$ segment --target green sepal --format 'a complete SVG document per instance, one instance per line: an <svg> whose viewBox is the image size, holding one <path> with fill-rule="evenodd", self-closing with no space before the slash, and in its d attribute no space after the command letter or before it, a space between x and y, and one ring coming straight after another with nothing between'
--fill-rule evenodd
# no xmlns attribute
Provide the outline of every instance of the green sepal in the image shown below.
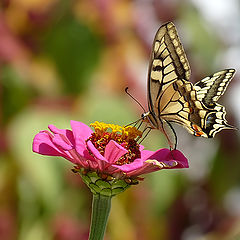
<svg viewBox="0 0 240 240"><path fill-rule="evenodd" d="M122 179L118 179L111 176L105 177L106 178L101 177L101 175L96 172L92 171L87 171L84 169L79 169L79 173L82 178L83 182L88 186L93 194L99 194L104 196L111 197L123 192L132 185L133 185L133 183L132 179L131 181L127 183L126 180ZM134 185L135 184L137 184L135 182L139 182L136 180L134 180Z"/></svg>

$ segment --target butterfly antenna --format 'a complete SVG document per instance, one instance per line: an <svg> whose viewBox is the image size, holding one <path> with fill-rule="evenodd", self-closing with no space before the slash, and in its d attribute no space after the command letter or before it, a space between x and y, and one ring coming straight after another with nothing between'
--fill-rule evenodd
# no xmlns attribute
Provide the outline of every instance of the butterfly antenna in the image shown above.
<svg viewBox="0 0 240 240"><path fill-rule="evenodd" d="M125 88L125 93L130 97L142 108L145 113L146 111L142 104L128 92L128 87Z"/></svg>
<svg viewBox="0 0 240 240"><path fill-rule="evenodd" d="M126 125L123 126L125 127L133 125L135 127L138 123L138 122L142 120L142 118L139 118L139 119Z"/></svg>

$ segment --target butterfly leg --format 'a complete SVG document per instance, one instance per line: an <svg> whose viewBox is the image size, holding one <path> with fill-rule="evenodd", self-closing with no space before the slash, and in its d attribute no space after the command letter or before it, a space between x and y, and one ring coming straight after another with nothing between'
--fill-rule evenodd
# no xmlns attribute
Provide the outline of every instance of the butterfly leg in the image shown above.
<svg viewBox="0 0 240 240"><path fill-rule="evenodd" d="M138 141L140 139L142 140L137 144L141 144L145 139L148 135L152 129L151 127L145 127L145 128L142 133L142 137L141 138L139 137L140 138L136 140ZM143 136L145 132L146 132L145 136Z"/></svg>
<svg viewBox="0 0 240 240"><path fill-rule="evenodd" d="M162 131L166 137L169 145L170 146L170 150L175 150L177 147L177 136L175 131L170 122L165 120L161 120L162 130Z"/></svg>

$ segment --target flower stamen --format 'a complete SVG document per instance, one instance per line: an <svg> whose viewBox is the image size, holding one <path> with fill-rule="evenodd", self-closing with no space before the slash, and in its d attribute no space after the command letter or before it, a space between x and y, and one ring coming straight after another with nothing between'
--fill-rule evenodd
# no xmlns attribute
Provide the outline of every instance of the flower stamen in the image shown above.
<svg viewBox="0 0 240 240"><path fill-rule="evenodd" d="M101 122L97 121L89 125L93 127L95 131L86 141L91 141L96 148L100 153L100 154L104 156L105 149L107 144L112 140L113 140L120 145L125 148L128 152L121 157L115 164L120 165L121 165L133 162L136 158L140 158L141 154L139 149L139 145L135 139L142 136L142 132L134 127L131 126L123 127L113 124L108 124Z"/></svg>

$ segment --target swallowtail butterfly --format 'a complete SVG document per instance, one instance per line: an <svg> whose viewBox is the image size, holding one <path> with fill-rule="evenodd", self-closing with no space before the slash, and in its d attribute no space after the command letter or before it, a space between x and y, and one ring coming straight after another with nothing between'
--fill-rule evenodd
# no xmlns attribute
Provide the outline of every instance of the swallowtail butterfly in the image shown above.
<svg viewBox="0 0 240 240"><path fill-rule="evenodd" d="M148 74L148 105L149 111L143 114L143 119L149 123L151 128L161 130L165 135L171 148L175 149L177 144L176 135L171 123L173 122L181 125L187 129L191 134L208 138L212 138L217 133L223 129L233 129L234 127L228 125L225 116L226 114L225 107L216 102L222 96L225 91L235 72L235 69L225 69L205 78L193 85L190 81L190 67L182 45L180 41L175 27L172 22L168 22L159 28L154 39Z"/></svg>

